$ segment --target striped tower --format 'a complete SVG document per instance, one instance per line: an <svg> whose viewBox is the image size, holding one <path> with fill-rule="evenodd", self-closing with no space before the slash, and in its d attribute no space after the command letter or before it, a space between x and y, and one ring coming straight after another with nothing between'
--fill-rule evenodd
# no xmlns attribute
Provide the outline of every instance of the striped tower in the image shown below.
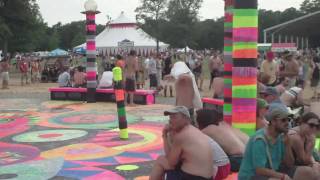
<svg viewBox="0 0 320 180"><path fill-rule="evenodd" d="M244 132L250 135L255 132L256 124L256 109L257 87L257 51L258 29L258 21L257 0L234 0L233 21L233 58L232 79L233 83L232 90L232 123L233 127L241 129Z"/></svg>
<svg viewBox="0 0 320 180"><path fill-rule="evenodd" d="M224 31L224 108L223 106L224 121L230 124L231 124L232 120L232 68L233 64L232 55L232 31L233 11L232 13L233 7L233 1L235 0L225 0L225 10Z"/></svg>
<svg viewBox="0 0 320 180"><path fill-rule="evenodd" d="M122 71L120 67L116 67L111 71L113 71L114 83L114 88L116 99L118 115L118 119L120 132L120 139L128 139L128 133L126 116L125 103L125 93L123 88L122 75Z"/></svg>
<svg viewBox="0 0 320 180"><path fill-rule="evenodd" d="M86 55L87 61L86 65L87 83L87 101L88 103L92 103L96 102L95 94L96 94L97 81L97 77L96 56L96 44L95 40L96 36L96 32L95 15L101 12L98 12L100 11L86 9L86 11L82 13L86 14ZM85 8L87 4L92 5L89 3L95 3L94 1L90 0L88 0L85 5Z"/></svg>

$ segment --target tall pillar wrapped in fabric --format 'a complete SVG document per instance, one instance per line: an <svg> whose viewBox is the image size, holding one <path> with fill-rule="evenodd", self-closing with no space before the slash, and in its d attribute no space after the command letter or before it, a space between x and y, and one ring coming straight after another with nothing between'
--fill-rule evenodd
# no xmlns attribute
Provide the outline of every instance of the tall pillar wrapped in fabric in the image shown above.
<svg viewBox="0 0 320 180"><path fill-rule="evenodd" d="M97 9L97 5L95 1L93 0L87 0L85 3L85 12L81 12L86 15L86 48L86 57L87 61L86 63L87 85L87 101L88 103L92 103L96 102L96 98L95 97L96 93L97 81L97 77L96 56L96 44L95 40L96 36L96 32L95 15L99 13L100 13Z"/></svg>
<svg viewBox="0 0 320 180"><path fill-rule="evenodd" d="M120 134L120 139L128 139L128 133L126 116L125 103L125 93L123 88L122 75L122 71L120 67L116 67L111 71L113 71L114 83L114 88L117 106L118 115Z"/></svg>
<svg viewBox="0 0 320 180"><path fill-rule="evenodd" d="M233 55L232 82L232 123L233 127L241 129L244 132L250 135L255 132L256 124L256 109L257 87L257 51L258 29L258 21L257 0L234 0L233 21Z"/></svg>
<svg viewBox="0 0 320 180"><path fill-rule="evenodd" d="M233 64L232 53L232 34L233 28L232 30L233 14L233 8L234 0L225 0L225 9L224 30L224 105L223 107L224 121L230 124L232 123L232 68Z"/></svg>

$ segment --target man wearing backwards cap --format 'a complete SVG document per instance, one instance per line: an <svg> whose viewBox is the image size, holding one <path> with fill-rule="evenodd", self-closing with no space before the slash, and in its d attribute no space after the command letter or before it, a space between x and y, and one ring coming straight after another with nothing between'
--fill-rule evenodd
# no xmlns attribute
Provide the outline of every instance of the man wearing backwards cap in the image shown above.
<svg viewBox="0 0 320 180"><path fill-rule="evenodd" d="M258 130L255 135L251 137L247 145L238 176L240 180L265 180L273 178L284 180L282 179L288 180L292 178L295 179L314 179L313 175L311 174L312 170L310 167L282 168L282 164L288 167L293 167L293 155L291 149L291 144L287 134L288 130L288 112L282 109L273 109L270 113L268 117L269 124L268 127Z"/></svg>
<svg viewBox="0 0 320 180"><path fill-rule="evenodd" d="M197 180L201 180L212 179L213 173L213 156L211 147L209 143L210 138L202 133L202 132L190 124L191 122L189 111L185 106L178 106L170 110L164 112L165 115L170 117L169 122L164 128L162 133L165 155L158 158L153 167L150 177L151 180L156 180L163 179L164 175L167 174L167 179L182 180L188 179Z"/></svg>

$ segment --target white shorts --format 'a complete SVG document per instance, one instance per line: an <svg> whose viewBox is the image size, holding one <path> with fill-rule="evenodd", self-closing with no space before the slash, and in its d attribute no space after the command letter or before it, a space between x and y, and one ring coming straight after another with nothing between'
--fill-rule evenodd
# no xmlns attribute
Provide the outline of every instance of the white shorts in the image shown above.
<svg viewBox="0 0 320 180"><path fill-rule="evenodd" d="M9 72L2 72L1 75L2 80L5 81L9 81Z"/></svg>

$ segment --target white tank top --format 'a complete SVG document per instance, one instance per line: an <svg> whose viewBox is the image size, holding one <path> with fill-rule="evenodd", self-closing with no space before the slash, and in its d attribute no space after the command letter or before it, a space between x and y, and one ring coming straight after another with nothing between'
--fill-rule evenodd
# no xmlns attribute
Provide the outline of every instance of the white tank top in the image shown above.
<svg viewBox="0 0 320 180"><path fill-rule="evenodd" d="M217 166L224 166L230 163L228 156L226 154L217 142L216 142L210 138L209 142L212 148L213 153L213 157L214 165Z"/></svg>

